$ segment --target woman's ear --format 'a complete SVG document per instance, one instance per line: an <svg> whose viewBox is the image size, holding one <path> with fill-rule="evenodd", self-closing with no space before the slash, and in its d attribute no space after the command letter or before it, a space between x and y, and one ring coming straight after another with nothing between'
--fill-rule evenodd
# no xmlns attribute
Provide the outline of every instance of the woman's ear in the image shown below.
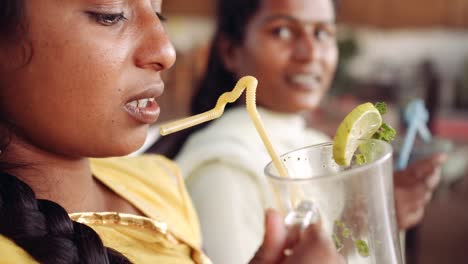
<svg viewBox="0 0 468 264"><path fill-rule="evenodd" d="M0 40L0 70L5 71L10 71L22 66L26 64L31 55L30 53L31 51L30 47L26 47L24 43L13 43L9 41Z"/></svg>
<svg viewBox="0 0 468 264"><path fill-rule="evenodd" d="M225 37L226 36L221 35L219 38L219 44L218 49L219 47L219 53L221 57L222 61L225 66L227 70L234 74L238 72L240 64L239 61L239 47L238 47L230 40Z"/></svg>

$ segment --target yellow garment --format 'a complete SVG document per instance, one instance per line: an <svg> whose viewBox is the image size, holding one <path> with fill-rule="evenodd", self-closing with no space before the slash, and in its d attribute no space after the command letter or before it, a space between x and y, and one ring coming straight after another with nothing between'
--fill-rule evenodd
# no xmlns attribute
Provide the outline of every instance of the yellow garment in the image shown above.
<svg viewBox="0 0 468 264"><path fill-rule="evenodd" d="M100 159L92 159L91 168L95 177L108 187L127 200L148 217L144 217L125 214L100 212L96 213L79 213L69 214L72 219L90 226L99 234L105 245L119 251L136 264L145 263L183 264L204 263L211 263L200 251L201 240L198 221L177 166L169 160L164 157L153 155L148 156ZM13 245L3 237L0 237L0 263L35 263L26 255L16 254L23 261L4 262L3 244L12 246L16 251L21 252L19 248Z"/></svg>
<svg viewBox="0 0 468 264"><path fill-rule="evenodd" d="M16 245L16 244L5 237L1 235L0 236L0 263L3 264L38 264L38 262L34 261L24 250Z"/></svg>

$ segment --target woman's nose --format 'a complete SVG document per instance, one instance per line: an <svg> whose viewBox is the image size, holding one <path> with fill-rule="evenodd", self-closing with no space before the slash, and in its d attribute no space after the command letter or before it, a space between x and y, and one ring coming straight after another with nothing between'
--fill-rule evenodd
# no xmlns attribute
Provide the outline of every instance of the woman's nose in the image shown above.
<svg viewBox="0 0 468 264"><path fill-rule="evenodd" d="M317 44L315 39L314 36L308 35L304 35L299 39L298 39L296 43L294 52L294 56L297 61L304 62L309 62L315 59L316 59L318 50Z"/></svg>
<svg viewBox="0 0 468 264"><path fill-rule="evenodd" d="M153 13L149 18L144 18L142 29L143 31L140 45L137 50L136 62L139 67L153 69L157 71L161 71L170 68L175 63L176 55L174 47L169 39L159 18Z"/></svg>

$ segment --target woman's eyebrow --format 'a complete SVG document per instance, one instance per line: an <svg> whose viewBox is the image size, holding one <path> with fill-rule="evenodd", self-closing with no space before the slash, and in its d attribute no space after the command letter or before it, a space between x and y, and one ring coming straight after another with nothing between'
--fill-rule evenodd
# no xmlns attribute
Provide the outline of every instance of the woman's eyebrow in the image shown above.
<svg viewBox="0 0 468 264"><path fill-rule="evenodd" d="M276 20L286 20L292 22L299 22L299 20L294 17L289 15L279 14L277 15L273 15L266 17L261 20L261 23L264 24L269 23Z"/></svg>
<svg viewBox="0 0 468 264"><path fill-rule="evenodd" d="M285 20L289 22L295 23L308 24L315 24L319 23L324 24L330 24L334 25L336 20L332 19L319 19L303 20L299 18L290 15L282 14L276 14L278 15L273 15L266 17L261 20L261 24L265 24L270 23L276 20Z"/></svg>
<svg viewBox="0 0 468 264"><path fill-rule="evenodd" d="M125 4L128 4L128 1L124 0L84 0L84 2L91 4L93 4L105 6L113 6Z"/></svg>

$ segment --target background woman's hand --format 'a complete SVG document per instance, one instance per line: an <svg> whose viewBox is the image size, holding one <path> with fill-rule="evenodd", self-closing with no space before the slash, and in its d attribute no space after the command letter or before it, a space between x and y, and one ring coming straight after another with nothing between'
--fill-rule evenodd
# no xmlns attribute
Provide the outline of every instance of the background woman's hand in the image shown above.
<svg viewBox="0 0 468 264"><path fill-rule="evenodd" d="M343 259L336 250L334 245L318 225L311 225L300 235L294 230L286 228L280 215L271 209L266 212L265 234L263 243L249 264L272 264L276 263L287 264L309 264L313 263L322 264L338 264L345 263ZM285 249L291 249L291 254L285 255L284 253Z"/></svg>
<svg viewBox="0 0 468 264"><path fill-rule="evenodd" d="M407 167L405 170L399 171L394 174L395 197L395 201L398 224L400 229L404 230L414 226L422 220L426 206L432 198L432 195L440 180L440 173L441 167L446 159L446 155L442 154L434 154L434 155L416 162Z"/></svg>

